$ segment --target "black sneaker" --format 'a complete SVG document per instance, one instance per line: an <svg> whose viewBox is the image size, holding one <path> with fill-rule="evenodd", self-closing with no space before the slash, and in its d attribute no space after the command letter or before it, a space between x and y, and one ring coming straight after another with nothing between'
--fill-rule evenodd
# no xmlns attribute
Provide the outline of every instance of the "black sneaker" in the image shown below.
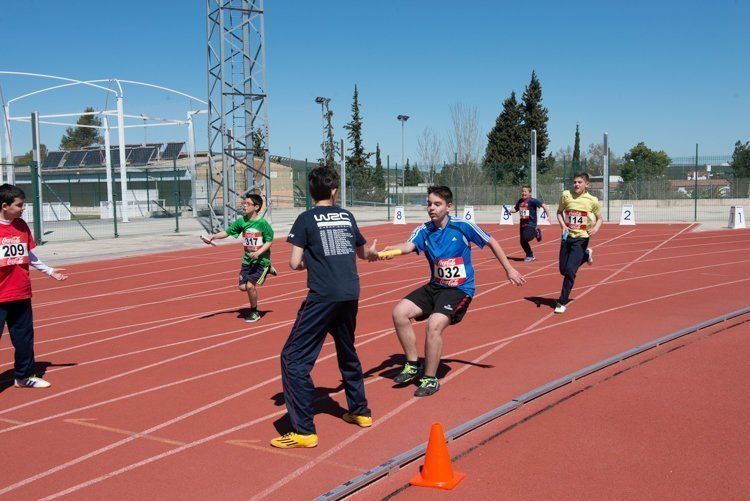
<svg viewBox="0 0 750 501"><path fill-rule="evenodd" d="M419 384L419 388L414 392L414 396L419 397L429 396L437 392L440 388L440 384L436 376L431 377L425 376L420 379Z"/></svg>
<svg viewBox="0 0 750 501"><path fill-rule="evenodd" d="M536 238L537 242L541 242L542 240L542 233L540 229L538 228L536 228Z"/></svg>
<svg viewBox="0 0 750 501"><path fill-rule="evenodd" d="M414 362L409 362L407 361L404 366L401 372L396 376L392 379L395 383L400 384L407 383L417 378L421 372L421 364Z"/></svg>

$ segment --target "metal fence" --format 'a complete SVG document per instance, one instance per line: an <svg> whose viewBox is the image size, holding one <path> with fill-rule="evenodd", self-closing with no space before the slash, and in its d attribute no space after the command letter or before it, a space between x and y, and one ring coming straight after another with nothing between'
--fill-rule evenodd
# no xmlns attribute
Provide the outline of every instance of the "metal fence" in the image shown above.
<svg viewBox="0 0 750 501"><path fill-rule="evenodd" d="M126 200L123 204L119 169L114 167L109 187L105 167L38 169L33 164L13 165L17 183L26 193L29 207L24 216L35 227L38 241L84 240L153 233L177 233L186 228L208 230L210 192L217 186L211 181L207 160L196 164L194 173L183 163L175 159L158 165L128 166ZM736 177L726 157L674 159L665 172L655 178L616 159L610 164L609 199L602 212L609 221L618 221L622 205L634 205L636 221L726 221L732 205L750 205L750 178ZM349 169L347 173L346 205L371 221L390 221L394 206L401 205L412 211L424 211L427 187L430 183L450 185L454 193L454 206L458 215L465 205L473 205L480 221L492 221L498 219L502 205L512 205L518 200L528 163L501 165L489 169L476 166L442 165L420 184L406 182L403 170L388 163L383 168L382 179L376 180L374 167L359 173L357 182ZM307 175L319 162L272 156L270 217L287 222L313 204L308 188ZM588 171L593 175L590 192L602 200L605 183L600 163L585 160L578 162L563 159L548 165L540 164L536 196L555 209L562 190L572 188L573 174L578 171ZM213 214L222 214L222 202L214 197ZM493 181L498 172L516 181ZM230 213L230 221L240 214ZM238 184L245 181L238 175Z"/></svg>

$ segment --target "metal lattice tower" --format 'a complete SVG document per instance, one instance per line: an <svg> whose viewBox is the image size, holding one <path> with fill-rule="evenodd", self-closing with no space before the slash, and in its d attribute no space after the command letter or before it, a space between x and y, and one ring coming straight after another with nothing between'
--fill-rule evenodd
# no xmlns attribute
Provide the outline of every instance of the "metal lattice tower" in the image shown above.
<svg viewBox="0 0 750 501"><path fill-rule="evenodd" d="M265 196L266 219L271 217L270 190L270 166L268 148L268 129L263 0L206 0L207 14L208 129L208 143L210 178L208 189L209 211L212 229L217 230L220 224L216 209L221 207L221 224L226 227L232 214L236 213L238 197L246 193L257 193ZM254 152L263 160L256 167ZM215 164L220 152L221 166Z"/></svg>

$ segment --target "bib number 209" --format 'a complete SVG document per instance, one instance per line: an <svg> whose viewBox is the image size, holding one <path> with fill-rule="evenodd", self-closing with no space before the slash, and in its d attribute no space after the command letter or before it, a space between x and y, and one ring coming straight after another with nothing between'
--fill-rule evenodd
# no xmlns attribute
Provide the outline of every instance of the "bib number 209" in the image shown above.
<svg viewBox="0 0 750 501"><path fill-rule="evenodd" d="M0 252L3 258L26 256L26 248L25 244L19 243L17 244L5 244L0 247Z"/></svg>

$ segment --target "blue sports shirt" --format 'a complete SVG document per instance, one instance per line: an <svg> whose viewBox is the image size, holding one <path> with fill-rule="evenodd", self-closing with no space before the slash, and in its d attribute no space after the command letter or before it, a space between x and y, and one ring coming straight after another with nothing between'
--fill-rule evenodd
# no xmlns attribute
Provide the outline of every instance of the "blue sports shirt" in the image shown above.
<svg viewBox="0 0 750 501"><path fill-rule="evenodd" d="M418 253L424 252L430 267L431 278L430 283L443 287L456 288L473 298L475 290L474 270L471 261L471 242L482 248L492 237L472 222L448 216L450 220L443 230L430 221L421 225L414 230L408 241L414 244Z"/></svg>

